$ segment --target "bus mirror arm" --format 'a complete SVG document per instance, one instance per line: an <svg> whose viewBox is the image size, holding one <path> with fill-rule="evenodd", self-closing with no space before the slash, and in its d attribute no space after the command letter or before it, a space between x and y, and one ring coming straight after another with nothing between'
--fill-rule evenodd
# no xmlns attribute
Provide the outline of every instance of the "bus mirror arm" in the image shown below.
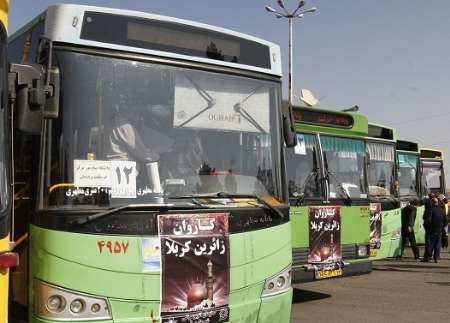
<svg viewBox="0 0 450 323"><path fill-rule="evenodd" d="M46 96L45 104L43 107L43 118L54 119L58 118L59 112L60 88L60 70L56 67L51 67L48 71L49 84L45 86L45 90Z"/></svg>
<svg viewBox="0 0 450 323"><path fill-rule="evenodd" d="M283 132L286 147L295 147L297 144L297 139L294 120L293 116L292 107L288 102L283 102L282 106L282 110Z"/></svg>
<svg viewBox="0 0 450 323"><path fill-rule="evenodd" d="M44 73L42 66L35 64L9 64L9 70L8 81L9 99L12 105L14 105L17 112L18 127L21 131L32 134L39 134L41 129L41 123L42 117L41 112L45 102L45 88L43 80Z"/></svg>

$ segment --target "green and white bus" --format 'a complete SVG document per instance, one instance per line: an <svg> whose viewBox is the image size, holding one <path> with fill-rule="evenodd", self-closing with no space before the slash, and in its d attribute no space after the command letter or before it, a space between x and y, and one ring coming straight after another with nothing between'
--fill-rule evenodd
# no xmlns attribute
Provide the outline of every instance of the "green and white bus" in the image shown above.
<svg viewBox="0 0 450 323"><path fill-rule="evenodd" d="M447 195L446 186L444 166L444 159L442 150L427 148L420 148L420 158L422 193L422 197L424 198L430 193Z"/></svg>
<svg viewBox="0 0 450 323"><path fill-rule="evenodd" d="M366 163L366 146L365 139L368 134L368 118L360 114L346 113L315 108L293 107L293 117L296 122L297 138L297 146L293 149L288 149L286 160L292 229L293 261L293 281L307 281L344 275L367 273L371 271L372 266L369 257L369 205Z"/></svg>
<svg viewBox="0 0 450 323"><path fill-rule="evenodd" d="M420 154L419 145L417 142L402 140L397 140L396 147L397 154L398 172L400 207L402 208L413 200L421 201L421 187L420 182L421 176L420 172L419 159ZM420 204L417 208L415 224L414 228L417 244L425 244L425 233L423 225L423 220L422 216L424 211L424 206ZM399 237L401 236L401 232L399 232Z"/></svg>
<svg viewBox="0 0 450 323"><path fill-rule="evenodd" d="M370 255L373 260L400 256L401 248L400 231L401 233L401 222L400 205L398 197L398 187L396 155L395 151L397 138L397 133L395 129L383 125L369 124L368 137L366 142L368 155L368 179L371 216L371 234L370 232L371 246Z"/></svg>
<svg viewBox="0 0 450 323"><path fill-rule="evenodd" d="M141 12L76 5L56 5L49 8L9 38L9 58L16 73L17 99L14 136L14 160L15 222L24 224L17 229L30 236L21 252L29 255L28 291L13 286L15 306L28 307L29 322L289 322L292 293L290 272L292 255L284 157L283 136L289 138L289 113L281 108L281 58L279 46L247 35L199 23ZM26 264L20 265L13 285L25 279Z"/></svg>

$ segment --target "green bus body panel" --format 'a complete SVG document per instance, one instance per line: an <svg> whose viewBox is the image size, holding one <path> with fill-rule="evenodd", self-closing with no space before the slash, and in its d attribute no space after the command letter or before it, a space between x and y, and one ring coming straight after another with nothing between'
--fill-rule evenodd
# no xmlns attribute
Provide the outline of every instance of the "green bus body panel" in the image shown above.
<svg viewBox="0 0 450 323"><path fill-rule="evenodd" d="M398 257L401 253L401 212L400 208L387 211L382 211L381 241L381 245L379 249L374 249L377 251L377 255L369 258L372 260L377 260L387 258Z"/></svg>
<svg viewBox="0 0 450 323"><path fill-rule="evenodd" d="M340 136L353 137L366 137L368 132L368 120L366 116L359 114L352 113L351 116L353 117L354 123L352 128L337 127L321 125L296 122L296 132L309 132L334 135ZM325 110L321 109L311 108L315 111L320 111L325 113L334 112L339 112L332 110Z"/></svg>
<svg viewBox="0 0 450 323"><path fill-rule="evenodd" d="M417 207L416 218L414 228L415 233L416 243L421 245L425 244L425 230L423 226L423 216L425 209L424 205Z"/></svg>
<svg viewBox="0 0 450 323"><path fill-rule="evenodd" d="M370 236L369 227L369 216L368 212L363 212L361 208L369 208L364 206L341 206L341 244L369 244L369 234ZM307 248L309 244L308 206L296 207L290 206L290 216L292 227L292 248Z"/></svg>
<svg viewBox="0 0 450 323"><path fill-rule="evenodd" d="M39 279L54 285L83 293L106 297L110 301L114 322L149 322L149 313L153 310L155 317L159 316L160 284L159 272L142 272L141 237L109 236L73 233L49 230L31 226L30 232L31 250L31 277ZM266 229L230 235L230 322L269 322L262 317L261 313L284 315L280 311L280 304L291 304L291 292L286 292L277 297L260 298L265 280L291 265L292 256L291 241L291 225L289 223ZM97 241L117 241L129 244L126 253L112 253L106 248L100 253ZM262 301L269 307L262 309ZM289 316L291 307L286 307ZM35 322L45 322L35 318Z"/></svg>

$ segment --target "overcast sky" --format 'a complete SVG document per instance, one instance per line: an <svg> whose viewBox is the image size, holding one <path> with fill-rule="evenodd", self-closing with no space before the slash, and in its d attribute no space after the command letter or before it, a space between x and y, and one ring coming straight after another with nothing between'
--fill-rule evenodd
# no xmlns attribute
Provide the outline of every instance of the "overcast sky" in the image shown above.
<svg viewBox="0 0 450 323"><path fill-rule="evenodd" d="M447 153L447 170L450 175L450 138L447 126L450 122L450 110L448 106L450 95L450 0L419 1L415 0L380 0L376 1L346 0L310 0L305 7L316 6L318 11L294 22L294 90L298 93L300 88L309 88L320 100L320 107L346 108L357 104L372 122L394 125L403 139L419 141L422 146L443 148ZM276 0L258 1L230 0L226 1L206 0L100 0L81 1L73 0L69 2L137 10L173 16L207 23L250 34L280 44L284 57L284 80L287 81L287 21L275 18L263 9L266 4L276 7ZM42 11L49 5L62 2L46 0L11 0L10 31L14 31ZM287 6L293 8L299 2L292 0L285 0Z"/></svg>

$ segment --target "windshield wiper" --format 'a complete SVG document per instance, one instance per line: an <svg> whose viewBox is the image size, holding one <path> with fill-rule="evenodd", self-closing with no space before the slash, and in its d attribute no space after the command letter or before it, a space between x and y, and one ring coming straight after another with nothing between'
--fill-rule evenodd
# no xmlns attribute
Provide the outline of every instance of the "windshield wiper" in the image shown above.
<svg viewBox="0 0 450 323"><path fill-rule="evenodd" d="M83 218L74 220L71 224L74 225L83 225L112 214L128 209L137 210L142 209L146 209L154 207L159 208L169 208L174 206L174 204L129 204L127 205L122 205L118 207L109 209L104 211L87 216Z"/></svg>
<svg viewBox="0 0 450 323"><path fill-rule="evenodd" d="M212 108L216 103L215 99L205 90L186 74L185 75L185 76L193 85L202 98L207 102L207 107L206 107L182 123L179 127L182 127L205 112L206 111Z"/></svg>
<svg viewBox="0 0 450 323"><path fill-rule="evenodd" d="M242 194L222 192L215 192L213 193L199 194L195 194L183 196L177 196L167 198L169 199L184 199L207 198L243 198L254 199L262 205L280 218L284 219L284 215L281 211L276 208L272 206L261 198L256 195L252 194Z"/></svg>
<svg viewBox="0 0 450 323"><path fill-rule="evenodd" d="M262 133L265 134L266 132L262 126L242 107L243 103L256 93L257 93L260 88L262 88L262 86L257 86L259 87L254 88L246 97L239 102L237 102L234 106L234 110L239 113L251 124Z"/></svg>
<svg viewBox="0 0 450 323"><path fill-rule="evenodd" d="M302 184L303 185L299 187L300 193L296 192L298 195L296 198L296 202L295 206L300 206L300 205L303 201L305 193L306 187L306 186L313 176L317 174L318 169L316 168L312 170L305 179Z"/></svg>
<svg viewBox="0 0 450 323"><path fill-rule="evenodd" d="M332 179L333 178L340 190L342 195L344 196L346 202L350 205L352 204L352 199L351 197L345 188L344 188L342 183L338 181L338 180L334 173L330 172L331 171L326 170L326 174L329 176L331 175Z"/></svg>

